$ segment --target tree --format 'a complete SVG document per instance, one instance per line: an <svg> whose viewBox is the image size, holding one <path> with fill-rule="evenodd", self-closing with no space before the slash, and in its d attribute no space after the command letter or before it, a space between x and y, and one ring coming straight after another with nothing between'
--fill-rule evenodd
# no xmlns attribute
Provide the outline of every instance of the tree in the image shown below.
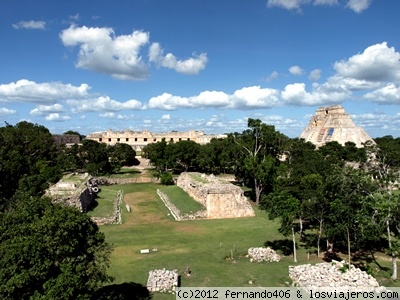
<svg viewBox="0 0 400 300"><path fill-rule="evenodd" d="M58 150L53 138L48 129L42 126L23 121L13 126L8 124L4 127L0 127L0 207L6 200L10 201L18 189L22 188L27 191L31 191L38 195L43 193L49 182L54 183L61 177L61 169L58 165L57 154L58 156Z"/></svg>
<svg viewBox="0 0 400 300"><path fill-rule="evenodd" d="M83 166L87 172L96 177L100 172L108 173L112 171L107 150L107 146L105 143L101 143L91 140L84 140L79 148L79 152L78 155L80 159L84 164Z"/></svg>
<svg viewBox="0 0 400 300"><path fill-rule="evenodd" d="M109 145L107 149L109 159L112 165L113 169L114 172L119 171L120 168L125 165L125 166L129 166L134 164L135 163L135 159L136 153L130 145L122 143L118 143L114 145Z"/></svg>
<svg viewBox="0 0 400 300"><path fill-rule="evenodd" d="M92 293L104 283L110 282L112 278L105 274L109 264L110 246L106 243L104 234L100 232L98 226L91 221L90 217L73 208L52 204L49 199L34 197L21 197L6 211L0 212L0 275L0 298L5 299L90 299Z"/></svg>
<svg viewBox="0 0 400 300"><path fill-rule="evenodd" d="M284 192L273 192L266 196L264 194L260 203L260 208L268 213L269 218L272 220L279 218L281 227L280 225L279 231L286 236L292 233L293 249L293 258L294 262L297 262L296 248L295 229L295 220L298 219L301 208L300 207L300 201L289 194Z"/></svg>
<svg viewBox="0 0 400 300"><path fill-rule="evenodd" d="M65 132L62 134L67 135L75 135L79 136L80 141L84 140L86 136L85 135L81 135L79 132L71 130Z"/></svg>
<svg viewBox="0 0 400 300"><path fill-rule="evenodd" d="M254 119L248 118L248 125L249 129L244 131L241 135L236 135L236 142L241 146L242 154L242 158L239 164L245 167L243 168L237 167L235 174L237 177L241 177L248 183L252 182L253 189L255 194L255 201L258 206L262 192L271 192L277 169L280 160L278 159L282 152L282 145L288 138L276 131L274 125L267 125L263 123L258 119Z"/></svg>

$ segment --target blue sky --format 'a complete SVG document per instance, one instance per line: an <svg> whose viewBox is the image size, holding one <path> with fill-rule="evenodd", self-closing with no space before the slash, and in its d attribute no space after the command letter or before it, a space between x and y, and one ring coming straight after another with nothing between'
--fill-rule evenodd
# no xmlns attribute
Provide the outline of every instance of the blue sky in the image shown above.
<svg viewBox="0 0 400 300"><path fill-rule="evenodd" d="M25 120L45 126L53 133L75 130L83 134L111 129L116 130L184 131L192 129L213 133L240 132L246 128L248 118L259 118L290 137L298 137L318 107L337 104L342 104L358 126L362 126L373 137L388 135L400 136L400 17L400 0L157 0L83 1L5 0L0 2L0 122L12 124Z"/></svg>

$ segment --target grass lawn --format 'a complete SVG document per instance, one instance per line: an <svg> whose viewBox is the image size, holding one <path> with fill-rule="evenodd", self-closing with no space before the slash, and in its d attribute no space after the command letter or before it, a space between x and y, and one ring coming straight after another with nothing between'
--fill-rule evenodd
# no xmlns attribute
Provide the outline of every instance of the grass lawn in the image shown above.
<svg viewBox="0 0 400 300"><path fill-rule="evenodd" d="M113 189L116 186L102 186L96 197L95 201L91 204L87 213L88 215L96 217L111 217L113 213L113 203L115 198L116 198L118 190Z"/></svg>
<svg viewBox="0 0 400 300"><path fill-rule="evenodd" d="M287 239L278 232L278 224L269 220L264 212L256 210L256 217L216 220L174 221L156 193L156 189L161 187L159 184L144 184L116 185L108 187L116 192L120 189L124 189L124 202L130 205L132 209L130 213L123 209L123 225L106 225L99 228L106 234L106 240L115 247L111 257L111 266L108 273L115 277L115 284L127 282L134 282L146 286L149 270L165 268L169 270L178 269L181 276L186 266L190 268L193 276L181 278L181 286L193 287L210 286L231 286L235 287L262 286L287 286L291 282L288 276L288 266L294 264L291 256L283 257L279 263L250 263L249 259L244 257L249 247L261 247L267 242L277 245L284 243ZM323 262L312 253L308 261L307 251L301 247L298 251L298 264ZM155 293L152 299L175 299L175 295ZM382 254L381 266L390 267L390 261L387 256ZM380 278L389 278L391 270L386 271L377 271ZM147 254L140 254L140 249L158 249ZM388 287L398 284L388 279L383 279ZM234 259L225 259L232 254ZM253 280L253 285L249 285L249 280ZM370 267L377 268L372 262ZM275 251L280 247L276 246Z"/></svg>
<svg viewBox="0 0 400 300"><path fill-rule="evenodd" d="M164 186L160 187L160 190L166 194L168 196L170 201L180 210L182 214L195 212L198 211L203 210L206 208L204 206L195 200L191 197L181 188L177 186L173 185L169 186Z"/></svg>
<svg viewBox="0 0 400 300"><path fill-rule="evenodd" d="M134 168L121 168L120 171L114 174L110 175L110 178L133 178L138 177L141 173L141 171Z"/></svg>

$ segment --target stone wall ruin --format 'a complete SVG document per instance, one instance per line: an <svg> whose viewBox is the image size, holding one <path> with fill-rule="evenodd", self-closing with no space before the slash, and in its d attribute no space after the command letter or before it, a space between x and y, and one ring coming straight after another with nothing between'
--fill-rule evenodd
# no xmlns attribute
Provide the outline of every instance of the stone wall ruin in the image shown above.
<svg viewBox="0 0 400 300"><path fill-rule="evenodd" d="M253 208L244 195L243 191L240 187L236 186L229 182L218 178L212 175L207 176L206 174L184 172L177 178L177 185L189 194L194 199L206 207L207 211L207 218L212 219L229 218L248 217L255 216Z"/></svg>
<svg viewBox="0 0 400 300"><path fill-rule="evenodd" d="M172 270L174 271L166 270L165 268L163 269L149 271L149 275L147 283L147 289L151 292L174 292L179 283L179 276L177 270Z"/></svg>

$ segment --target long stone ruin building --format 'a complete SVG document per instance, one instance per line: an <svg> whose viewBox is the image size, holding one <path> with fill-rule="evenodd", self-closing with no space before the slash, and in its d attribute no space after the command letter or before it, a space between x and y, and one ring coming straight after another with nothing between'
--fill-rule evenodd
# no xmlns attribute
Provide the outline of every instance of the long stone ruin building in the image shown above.
<svg viewBox="0 0 400 300"><path fill-rule="evenodd" d="M186 192L197 201L204 205L207 210L207 218L212 219L229 218L248 217L255 216L255 212L245 196L243 191L240 187L236 186L229 182L219 179L212 175L207 176L207 175L199 173L192 173L184 172L177 178L177 186L181 187Z"/></svg>
<svg viewBox="0 0 400 300"><path fill-rule="evenodd" d="M345 111L343 107L339 105L334 105L336 106L322 107L318 108L315 114L311 119L307 127L305 128L300 137L314 144L318 147L322 146L331 141L336 141L344 146L346 142L354 142L358 148L363 147L363 143L370 141L374 143L371 137L361 127L357 127L351 119L350 115L345 113Z"/></svg>
<svg viewBox="0 0 400 300"><path fill-rule="evenodd" d="M192 130L185 132L172 131L163 133L153 133L147 130L139 131L133 131L129 130L121 131L115 131L110 130L103 132L97 132L89 134L86 138L92 140L105 143L110 145L114 145L117 143L125 143L131 146L136 150L142 150L144 146L151 143L155 143L160 141L164 138L168 142L177 142L185 140L189 141L193 141L200 144L206 144L210 142L212 138L226 138L226 135L220 134L221 135L213 134L206 134L202 131L198 131Z"/></svg>

